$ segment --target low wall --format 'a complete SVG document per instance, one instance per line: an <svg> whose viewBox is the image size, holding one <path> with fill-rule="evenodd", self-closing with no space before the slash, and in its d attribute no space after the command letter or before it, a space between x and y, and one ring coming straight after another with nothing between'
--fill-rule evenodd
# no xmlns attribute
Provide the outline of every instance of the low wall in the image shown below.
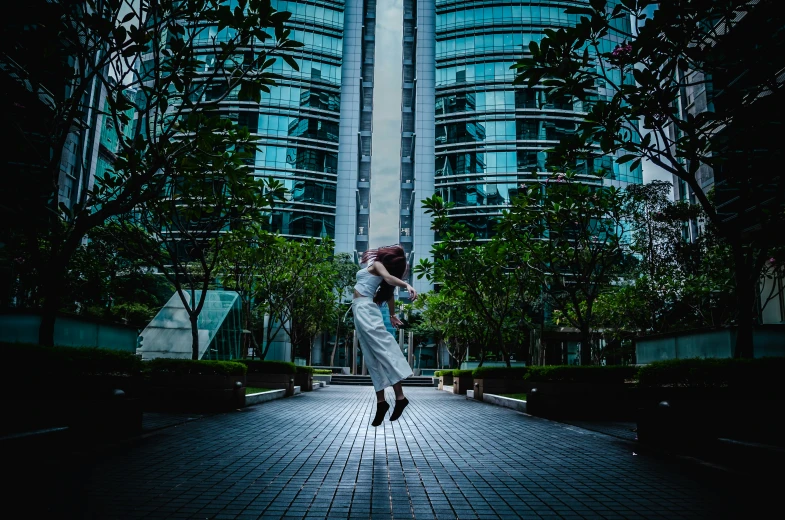
<svg viewBox="0 0 785 520"><path fill-rule="evenodd" d="M257 404L285 397L286 389L280 389L278 390L273 390L264 392L249 394L245 395L245 402L246 406Z"/></svg>
<svg viewBox="0 0 785 520"><path fill-rule="evenodd" d="M638 338L636 342L636 352L637 364L647 364L652 362L672 359L703 358L730 358L734 357L736 345L736 327L729 327L720 329L688 331ZM755 328L753 334L754 357L780 357L785 356L785 325L763 325Z"/></svg>
<svg viewBox="0 0 785 520"><path fill-rule="evenodd" d="M520 412L527 413L527 402L522 400L509 398L494 394L485 393L483 396L483 402L512 409Z"/></svg>
<svg viewBox="0 0 785 520"><path fill-rule="evenodd" d="M58 317L55 323L54 344L59 346L76 347L97 347L136 353L138 332L136 328L83 317L65 315ZM41 316L35 313L12 312L0 314L0 342L37 344Z"/></svg>
<svg viewBox="0 0 785 520"><path fill-rule="evenodd" d="M476 361L472 361L468 362L462 362L459 369L465 370L478 368L480 362ZM507 367L506 362L502 361L486 361L481 365L484 367ZM511 362L511 367L522 367L527 366L525 362Z"/></svg>

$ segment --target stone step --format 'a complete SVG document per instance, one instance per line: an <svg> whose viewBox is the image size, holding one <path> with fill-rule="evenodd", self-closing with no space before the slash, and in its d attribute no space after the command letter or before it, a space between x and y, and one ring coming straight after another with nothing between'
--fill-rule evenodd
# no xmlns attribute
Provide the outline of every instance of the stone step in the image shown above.
<svg viewBox="0 0 785 520"><path fill-rule="evenodd" d="M372 386L372 381L370 376L354 375L333 375L331 379L331 385L355 385ZM413 376L402 381L402 386L430 387L434 387L433 379L430 377L418 376Z"/></svg>

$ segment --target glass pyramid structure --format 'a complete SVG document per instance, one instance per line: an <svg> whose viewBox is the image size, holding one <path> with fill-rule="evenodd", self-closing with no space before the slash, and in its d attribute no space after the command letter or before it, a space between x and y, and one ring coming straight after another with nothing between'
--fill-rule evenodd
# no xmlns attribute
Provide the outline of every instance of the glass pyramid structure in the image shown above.
<svg viewBox="0 0 785 520"><path fill-rule="evenodd" d="M199 359L212 360L229 360L241 358L241 301L238 293L233 291L208 290L204 306L198 318ZM189 317L179 296L176 292L142 332L142 344L136 353L142 355L142 359L167 358L192 359L192 336ZM194 300L198 301L202 291L194 291ZM190 293L186 293L186 299L190 302Z"/></svg>

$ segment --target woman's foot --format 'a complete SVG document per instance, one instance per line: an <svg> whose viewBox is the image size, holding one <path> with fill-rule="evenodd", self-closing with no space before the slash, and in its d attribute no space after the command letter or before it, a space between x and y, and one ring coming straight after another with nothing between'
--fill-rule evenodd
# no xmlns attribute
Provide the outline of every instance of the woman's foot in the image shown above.
<svg viewBox="0 0 785 520"><path fill-rule="evenodd" d="M393 413L391 414L390 421L394 421L398 419L401 415L404 409L409 403L408 399L405 397L401 399L397 399Z"/></svg>
<svg viewBox="0 0 785 520"><path fill-rule="evenodd" d="M391 406L385 401L380 401L382 402L377 402L377 407L376 414L372 423L371 422L372 426L377 427L382 423L385 415Z"/></svg>

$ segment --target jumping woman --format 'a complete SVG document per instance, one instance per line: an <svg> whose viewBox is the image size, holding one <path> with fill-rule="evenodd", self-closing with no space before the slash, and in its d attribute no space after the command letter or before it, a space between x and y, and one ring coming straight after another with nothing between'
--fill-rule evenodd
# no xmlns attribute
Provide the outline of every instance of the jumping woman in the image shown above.
<svg viewBox="0 0 785 520"><path fill-rule="evenodd" d="M411 300L416 299L417 294L414 288L402 280L407 271L407 263L405 253L401 246L388 246L365 252L360 262L367 263L366 267L357 272L352 306L356 330L358 334L362 353L376 391L377 401L376 413L372 423L374 427L380 425L390 406L385 400L384 391L386 387L393 386L396 398L396 405L390 417L391 422L397 420L409 402L403 394L401 381L413 374L392 334L385 328L382 317L380 307L385 301L388 305L391 323L396 329L403 324L395 314L395 300L393 292L395 286L407 289Z"/></svg>

